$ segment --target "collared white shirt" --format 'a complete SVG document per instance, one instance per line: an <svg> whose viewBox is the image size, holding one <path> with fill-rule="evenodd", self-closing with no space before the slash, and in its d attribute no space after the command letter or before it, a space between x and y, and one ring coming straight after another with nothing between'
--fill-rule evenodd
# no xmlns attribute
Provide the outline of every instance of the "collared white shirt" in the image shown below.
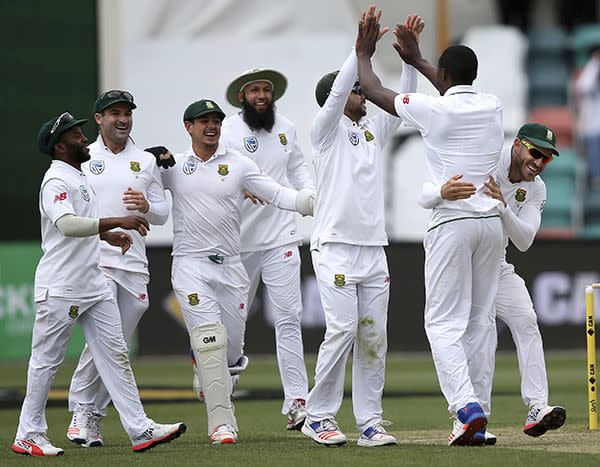
<svg viewBox="0 0 600 467"><path fill-rule="evenodd" d="M91 298L106 294L109 290L107 282L99 266L100 240L98 235L78 238L64 236L55 225L56 221L67 214L90 218L98 218L96 195L83 172L62 161L53 160L42 181L39 198L39 208L41 216L42 249L43 255L37 267L35 277L35 302L44 301L48 296L68 298Z"/></svg>
<svg viewBox="0 0 600 467"><path fill-rule="evenodd" d="M352 88L357 79L358 61L354 48L340 70L334 82L329 96L317 115L311 129L311 142L316 174L316 195L313 233L311 243L311 249L318 249L320 244L331 242L370 246L388 245L388 240L385 231L384 208L384 166L382 158L382 149L402 121L384 111L371 118L362 118L357 122L352 122L343 112ZM406 93L411 86L416 87L416 77L414 68L405 65L401 86Z"/></svg>
<svg viewBox="0 0 600 467"><path fill-rule="evenodd" d="M81 165L83 170L98 196L99 217L116 217L136 215L147 218L148 223L162 225L168 220L169 208L166 200L159 169L153 155L137 148L129 139L123 151L115 155L105 144L100 134L97 140L89 146L91 160ZM121 255L121 249L110 245L106 242L101 242L100 266L141 273L148 275L148 263L146 255L145 240L135 229L126 232L132 237L133 243L125 255ZM144 194L150 205L149 211L145 214L138 211L128 210L122 199L129 187Z"/></svg>
<svg viewBox="0 0 600 467"><path fill-rule="evenodd" d="M220 141L222 145L232 148L251 159L269 176L283 186L292 187L297 190L314 188L304 157L298 146L295 128L293 124L283 116L276 114L275 123L270 133L264 130L252 131L243 119L242 114L238 113L227 118L223 122ZM248 252L265 250L295 242L301 244L301 236L297 231L295 213L279 209L271 205L255 205L249 200L245 200L242 205L241 216L241 252Z"/></svg>
<svg viewBox="0 0 600 467"><path fill-rule="evenodd" d="M497 212L498 202L483 193L483 183L496 171L504 140L502 121L502 106L498 98L490 94L477 92L472 86L460 85L448 89L444 96L434 97L416 93L400 94L395 97L395 110L405 125L413 127L420 131L426 147L426 163L430 182L440 186L453 175L463 174L463 181L473 183L477 189L475 195L465 200L452 201L442 200L435 208L430 221L430 226L449 219L470 215L479 216Z"/></svg>
<svg viewBox="0 0 600 467"><path fill-rule="evenodd" d="M170 169L161 169L164 188L170 190L173 196L173 215L174 233L173 256L206 256L218 253L225 256L235 256L240 254L240 225L241 207L245 190L253 193L261 199L282 209L295 210L296 191L282 186L262 172L255 162L236 151L220 144L213 156L205 162L195 154L191 146L185 153L175 155L176 165Z"/></svg>

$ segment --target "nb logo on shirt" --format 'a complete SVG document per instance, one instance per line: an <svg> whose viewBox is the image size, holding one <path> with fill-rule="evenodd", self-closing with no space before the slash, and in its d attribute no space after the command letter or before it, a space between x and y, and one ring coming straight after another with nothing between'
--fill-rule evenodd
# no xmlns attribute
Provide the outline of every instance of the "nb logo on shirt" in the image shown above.
<svg viewBox="0 0 600 467"><path fill-rule="evenodd" d="M67 198L67 194L66 192L62 192L62 193L55 195L54 202L55 203L60 202L58 201L63 201Z"/></svg>
<svg viewBox="0 0 600 467"><path fill-rule="evenodd" d="M404 96L402 100L402 103L405 104L409 104L409 96Z"/></svg>

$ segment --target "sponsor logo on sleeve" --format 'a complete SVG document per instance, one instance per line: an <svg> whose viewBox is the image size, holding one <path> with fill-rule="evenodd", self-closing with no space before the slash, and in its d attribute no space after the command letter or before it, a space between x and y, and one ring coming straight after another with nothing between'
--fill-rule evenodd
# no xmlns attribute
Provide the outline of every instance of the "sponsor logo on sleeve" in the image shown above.
<svg viewBox="0 0 600 467"><path fill-rule="evenodd" d="M348 136L349 140L353 146L357 146L359 142L359 136L356 132L349 130L348 132Z"/></svg>
<svg viewBox="0 0 600 467"><path fill-rule="evenodd" d="M67 198L67 194L66 192L62 192L62 193L55 195L54 199L54 203L55 203L66 200Z"/></svg>
<svg viewBox="0 0 600 467"><path fill-rule="evenodd" d="M193 160L187 160L183 165L182 169L184 174L189 175L190 175L196 170L197 166L197 162Z"/></svg>
<svg viewBox="0 0 600 467"><path fill-rule="evenodd" d="M91 173L95 175L99 175L100 174L104 171L105 167L104 161L100 160L91 160L89 164L89 168Z"/></svg>
<svg viewBox="0 0 600 467"><path fill-rule="evenodd" d="M407 104L409 104L410 99L408 95L405 95L402 100L402 103L406 105Z"/></svg>
<svg viewBox="0 0 600 467"><path fill-rule="evenodd" d="M91 201L90 200L90 195L85 185L80 185L79 190L81 194L83 199L87 202Z"/></svg>
<svg viewBox="0 0 600 467"><path fill-rule="evenodd" d="M518 202L524 202L526 198L526 190L520 188L516 190L515 196L515 200Z"/></svg>
<svg viewBox="0 0 600 467"><path fill-rule="evenodd" d="M254 153L258 148L258 141L256 137L254 136L248 136L243 139L244 146L247 151L251 153Z"/></svg>

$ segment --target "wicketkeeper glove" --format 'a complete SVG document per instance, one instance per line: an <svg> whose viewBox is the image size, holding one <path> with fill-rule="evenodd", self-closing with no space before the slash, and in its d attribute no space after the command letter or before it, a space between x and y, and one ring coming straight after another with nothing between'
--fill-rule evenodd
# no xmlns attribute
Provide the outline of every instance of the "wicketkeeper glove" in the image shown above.
<svg viewBox="0 0 600 467"><path fill-rule="evenodd" d="M173 156L167 148L163 146L157 146L153 147L150 147L143 150L150 153L155 156L157 165L160 167L167 169L174 166L176 162ZM166 156L168 153L168 157L160 157L162 156Z"/></svg>

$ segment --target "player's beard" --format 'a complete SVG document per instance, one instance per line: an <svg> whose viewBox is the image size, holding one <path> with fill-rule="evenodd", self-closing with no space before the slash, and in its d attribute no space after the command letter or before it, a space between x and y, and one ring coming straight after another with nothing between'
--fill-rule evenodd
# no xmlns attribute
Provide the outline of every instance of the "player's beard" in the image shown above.
<svg viewBox="0 0 600 467"><path fill-rule="evenodd" d="M90 155L87 149L87 145L79 144L73 144L65 143L72 160L77 163L82 163L86 162L90 160Z"/></svg>
<svg viewBox="0 0 600 467"><path fill-rule="evenodd" d="M275 120L275 103L271 102L267 108L263 112L259 112L244 98L242 105L243 109L242 116L245 122L252 131L264 130L270 132L274 126Z"/></svg>

